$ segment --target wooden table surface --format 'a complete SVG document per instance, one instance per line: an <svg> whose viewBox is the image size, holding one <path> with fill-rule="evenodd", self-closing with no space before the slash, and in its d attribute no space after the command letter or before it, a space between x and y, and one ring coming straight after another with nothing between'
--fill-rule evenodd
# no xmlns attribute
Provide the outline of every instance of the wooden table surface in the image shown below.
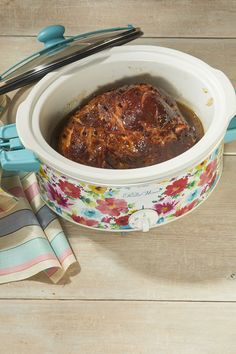
<svg viewBox="0 0 236 354"><path fill-rule="evenodd" d="M58 285L54 285L42 274L20 282L0 285L0 352L6 354L50 353L63 354L140 354L148 353L173 354L236 354L236 143L229 143L225 149L223 176L215 191L203 205L186 218L146 233L115 234L88 230L64 221L62 223L79 263ZM113 1L97 0L66 1L46 0L0 0L0 72L23 57L40 48L35 36L42 27L53 23L63 23L67 28L67 35L103 27L109 27L131 23L141 26L145 34L136 44L152 44L174 48L194 55L226 73L236 88L236 0L175 0L125 0ZM14 109L10 118L14 120Z"/></svg>

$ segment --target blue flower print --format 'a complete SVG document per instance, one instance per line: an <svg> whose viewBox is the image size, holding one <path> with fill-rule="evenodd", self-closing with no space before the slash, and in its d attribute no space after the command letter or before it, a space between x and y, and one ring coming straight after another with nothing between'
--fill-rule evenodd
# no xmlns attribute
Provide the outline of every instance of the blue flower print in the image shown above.
<svg viewBox="0 0 236 354"><path fill-rule="evenodd" d="M80 213L84 216L88 218L98 219L100 218L102 214L98 211L94 209L84 209L80 210Z"/></svg>
<svg viewBox="0 0 236 354"><path fill-rule="evenodd" d="M189 194L187 198L187 202L191 202L199 196L201 192L201 188L197 188L197 189L190 194Z"/></svg>
<svg viewBox="0 0 236 354"><path fill-rule="evenodd" d="M159 224L163 223L165 219L163 218L165 217L162 217L158 219L157 224Z"/></svg>
<svg viewBox="0 0 236 354"><path fill-rule="evenodd" d="M62 214L62 211L60 207L55 206L56 211L58 214Z"/></svg>
<svg viewBox="0 0 236 354"><path fill-rule="evenodd" d="M104 195L105 198L109 198L113 196L114 194L113 190L109 190L105 192Z"/></svg>

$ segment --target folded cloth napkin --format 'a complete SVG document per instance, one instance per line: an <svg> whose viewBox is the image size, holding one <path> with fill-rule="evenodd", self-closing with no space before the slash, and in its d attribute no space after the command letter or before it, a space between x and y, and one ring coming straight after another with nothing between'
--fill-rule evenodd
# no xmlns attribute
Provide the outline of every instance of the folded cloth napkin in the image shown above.
<svg viewBox="0 0 236 354"><path fill-rule="evenodd" d="M65 235L55 214L45 205L40 196L36 176L34 173L4 177L0 168L0 283L3 283L25 279L34 275L39 272L44 271L54 283L57 283L63 276L70 265L77 261Z"/></svg>
<svg viewBox="0 0 236 354"><path fill-rule="evenodd" d="M3 283L25 279L38 273L44 271L54 283L57 283L63 276L70 265L77 262L72 250L56 216L46 205L40 197L39 188L37 182L36 175L32 173L8 176L4 176L0 166L0 284ZM4 123L0 119L0 126Z"/></svg>

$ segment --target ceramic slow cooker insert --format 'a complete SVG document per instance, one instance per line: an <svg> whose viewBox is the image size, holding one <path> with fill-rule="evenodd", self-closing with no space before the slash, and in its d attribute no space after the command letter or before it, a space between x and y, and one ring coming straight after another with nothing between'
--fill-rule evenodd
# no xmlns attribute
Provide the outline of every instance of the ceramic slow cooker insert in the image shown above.
<svg viewBox="0 0 236 354"><path fill-rule="evenodd" d="M192 56L171 49L153 46L124 46L106 50L66 66L45 76L32 90L27 98L18 109L16 123L17 133L28 154L32 152L36 157L34 168L39 168L37 175L42 197L50 208L66 219L84 226L111 231L124 231L140 230L147 231L151 228L176 220L198 207L211 193L219 180L222 170L224 140L228 125L236 113L236 99L234 90L230 82L224 74ZM57 153L51 145L55 128L61 119L93 93L110 86L114 87L122 82L135 83L143 81L160 86L176 99L189 105L200 118L204 127L205 135L196 145L184 153L172 159L159 164L143 168L124 170L107 170L82 165L69 160ZM226 137L228 141L236 138L233 121Z"/></svg>

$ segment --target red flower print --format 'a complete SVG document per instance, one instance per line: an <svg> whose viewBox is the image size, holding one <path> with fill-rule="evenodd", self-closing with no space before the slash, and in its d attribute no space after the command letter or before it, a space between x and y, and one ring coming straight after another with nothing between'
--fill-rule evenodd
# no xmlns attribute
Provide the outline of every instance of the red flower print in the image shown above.
<svg viewBox="0 0 236 354"><path fill-rule="evenodd" d="M124 215L126 216L122 216L118 218L115 218L116 225L117 224L123 226L129 225L128 224L129 216L131 215Z"/></svg>
<svg viewBox="0 0 236 354"><path fill-rule="evenodd" d="M217 163L215 159L214 161L213 161L207 165L206 170L201 174L199 183L197 184L201 186L202 186L206 184L210 184L215 175L215 171L217 166Z"/></svg>
<svg viewBox="0 0 236 354"><path fill-rule="evenodd" d="M217 174L216 171L212 178L210 182L209 183L209 187L210 189L213 185L217 177Z"/></svg>
<svg viewBox="0 0 236 354"><path fill-rule="evenodd" d="M66 207L71 204L68 204L68 198L63 197L56 189L54 189L52 185L48 184L48 195L50 200L54 201L59 205Z"/></svg>
<svg viewBox="0 0 236 354"><path fill-rule="evenodd" d="M107 214L111 216L119 216L122 212L124 213L128 211L128 209L126 201L122 199L108 198L104 199L106 200L97 200L97 204L96 209L97 209L104 214Z"/></svg>
<svg viewBox="0 0 236 354"><path fill-rule="evenodd" d="M195 201L176 211L175 216L178 217L183 215L189 211L193 209L193 207L197 204L197 200L195 200Z"/></svg>
<svg viewBox="0 0 236 354"><path fill-rule="evenodd" d="M66 181L60 180L59 185L60 188L65 194L66 195L73 198L80 198L81 193L81 189L73 184Z"/></svg>
<svg viewBox="0 0 236 354"><path fill-rule="evenodd" d="M167 202L165 203L159 203L154 205L154 207L158 214L166 214L173 210L176 204L175 202Z"/></svg>
<svg viewBox="0 0 236 354"><path fill-rule="evenodd" d="M98 221L90 219L87 219L83 217L73 214L72 213L71 217L74 221L83 225L93 227L98 225Z"/></svg>
<svg viewBox="0 0 236 354"><path fill-rule="evenodd" d="M101 221L105 223L110 223L111 220L113 220L113 217L104 216L106 217L102 218L102 220Z"/></svg>
<svg viewBox="0 0 236 354"><path fill-rule="evenodd" d="M178 180L177 180L170 185L168 185L166 189L165 194L169 196L176 196L174 195L178 194L183 191L186 187L188 182L188 178L186 177L185 177Z"/></svg>
<svg viewBox="0 0 236 354"><path fill-rule="evenodd" d="M206 193L207 189L210 187L206 186L202 189L200 196L201 196Z"/></svg>

